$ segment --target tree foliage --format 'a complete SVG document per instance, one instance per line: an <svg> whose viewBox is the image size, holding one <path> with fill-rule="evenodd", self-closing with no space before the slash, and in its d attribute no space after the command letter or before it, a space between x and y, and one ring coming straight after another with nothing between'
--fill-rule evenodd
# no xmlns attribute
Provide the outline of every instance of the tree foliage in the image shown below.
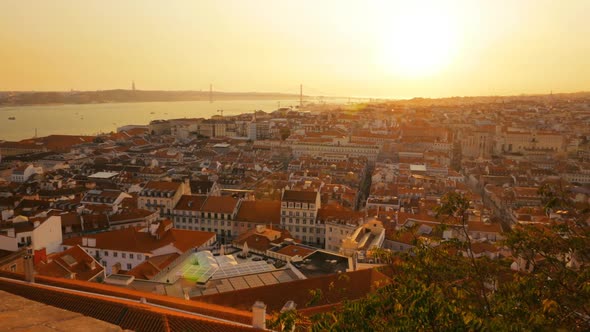
<svg viewBox="0 0 590 332"><path fill-rule="evenodd" d="M569 218L565 221L541 227L537 226L516 227L509 233L503 245L512 252L513 257L509 259L476 258L471 254L463 255L459 253L470 253L471 243L468 236L464 241L449 241L435 247L419 243L410 253L394 253L380 250L373 253L393 271L392 282L359 300L344 302L333 311L308 317L289 315L290 322L300 330L323 331L471 331L475 330L502 331L579 331L590 330L590 239L587 210L576 208L564 197L554 197L564 193L554 188L543 188L544 201L553 204L551 208L563 210ZM460 224L465 223L464 213L469 207L469 203L462 195L451 193L444 197L441 208L437 212L441 218L451 218ZM511 270L511 263L516 259L529 267L528 273ZM283 318L277 316L273 322L280 322Z"/></svg>

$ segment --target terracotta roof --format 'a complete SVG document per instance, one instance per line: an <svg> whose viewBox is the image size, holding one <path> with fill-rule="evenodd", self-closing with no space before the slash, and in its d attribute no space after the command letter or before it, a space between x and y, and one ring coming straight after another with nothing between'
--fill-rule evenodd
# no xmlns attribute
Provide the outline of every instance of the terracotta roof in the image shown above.
<svg viewBox="0 0 590 332"><path fill-rule="evenodd" d="M250 230L242 234L236 239L232 242L241 245L247 243L249 248L262 252L263 252L274 247L271 243L277 244L281 243L287 238L293 238L289 231L277 229L277 230L267 228L261 233L256 229Z"/></svg>
<svg viewBox="0 0 590 332"><path fill-rule="evenodd" d="M39 275L65 278L69 278L73 273L76 279L89 281L93 279L102 272L104 271L104 267L99 263L83 249L78 246L74 246L60 253L49 257L51 261L47 263L41 263L35 267Z"/></svg>
<svg viewBox="0 0 590 332"><path fill-rule="evenodd" d="M234 210L239 201L239 200L230 196L209 196L201 208L203 212L213 212L231 214Z"/></svg>
<svg viewBox="0 0 590 332"><path fill-rule="evenodd" d="M490 243L486 242L474 242L476 243L472 243L471 248L473 252L477 254L485 252L492 252L494 253L499 251L498 247Z"/></svg>
<svg viewBox="0 0 590 332"><path fill-rule="evenodd" d="M69 212L67 213L61 214L61 221L62 227L69 226L81 226L81 221L80 217L77 213L73 212Z"/></svg>
<svg viewBox="0 0 590 332"><path fill-rule="evenodd" d="M138 265L134 268L125 274L132 275L139 279L150 280L159 272L166 267L181 255L175 253L170 254L162 255L152 257Z"/></svg>
<svg viewBox="0 0 590 332"><path fill-rule="evenodd" d="M124 329L140 331L257 331L253 327L236 324L251 324L251 313L230 308L195 302L170 298L147 293L138 292L101 284L44 277L37 277L38 282L71 289L57 288L49 288L38 283L32 284L19 282L7 279L0 279L0 290L24 297L39 302L78 313L117 325ZM177 311L173 309L180 309L210 316L208 317L198 316ZM148 304L143 304L136 301L141 297L146 297ZM165 308L152 306L151 303L168 306ZM90 293L80 293L70 289L83 290ZM122 298L106 297L100 294L106 294ZM217 318L232 320L221 321Z"/></svg>
<svg viewBox="0 0 590 332"><path fill-rule="evenodd" d="M502 233L502 229L501 224L497 223L487 223L476 221L470 221L469 220L467 229L471 232L491 232Z"/></svg>
<svg viewBox="0 0 590 332"><path fill-rule="evenodd" d="M175 208L175 210L197 211L201 211L201 208L207 199L207 196L201 195L182 195Z"/></svg>
<svg viewBox="0 0 590 332"><path fill-rule="evenodd" d="M267 201L259 200L257 201L243 201L235 219L239 221L251 222L263 224L280 224L281 202L277 200L273 201Z"/></svg>
<svg viewBox="0 0 590 332"><path fill-rule="evenodd" d="M177 191L180 187L181 183L177 182L159 181L149 181L144 187L143 189L161 190L170 191Z"/></svg>
<svg viewBox="0 0 590 332"><path fill-rule="evenodd" d="M333 304L341 301L358 299L375 289L375 285L387 283L390 279L375 269L365 269L356 271L288 282L209 295L199 296L198 300L204 302L232 307L245 310L249 308L256 301L263 301L267 306L267 312L279 311L288 300L294 301L298 309L315 306L308 305L312 297L308 290L321 289L326 298L316 305L324 305L328 301Z"/></svg>
<svg viewBox="0 0 590 332"><path fill-rule="evenodd" d="M283 194L282 201L301 202L311 203L315 203L318 193L313 191L301 191L289 190L285 190Z"/></svg>
<svg viewBox="0 0 590 332"><path fill-rule="evenodd" d="M356 222L364 216L362 212L355 211L349 208L344 207L338 203L332 203L327 205L323 205L318 211L317 219L321 221L338 220L352 221Z"/></svg>
<svg viewBox="0 0 590 332"><path fill-rule="evenodd" d="M135 220L140 219L144 219L158 212L148 211L150 210L131 208L133 209L127 209L114 214L109 216L109 222L121 222Z"/></svg>
<svg viewBox="0 0 590 332"><path fill-rule="evenodd" d="M285 255L292 257L298 255L302 257L304 257L316 251L317 250L306 248L301 246L293 245L289 245L284 247L277 251L277 253Z"/></svg>
<svg viewBox="0 0 590 332"><path fill-rule="evenodd" d="M85 235L84 237L96 239L96 248L102 249L133 252L148 253L165 246L171 244L182 252L184 252L192 248L201 246L210 239L215 236L215 233L198 231L171 229L164 234L164 236L158 239L147 232L140 232L133 228L126 228L124 229L116 230L94 234ZM82 244L82 237L74 237L63 241L63 245L73 246Z"/></svg>

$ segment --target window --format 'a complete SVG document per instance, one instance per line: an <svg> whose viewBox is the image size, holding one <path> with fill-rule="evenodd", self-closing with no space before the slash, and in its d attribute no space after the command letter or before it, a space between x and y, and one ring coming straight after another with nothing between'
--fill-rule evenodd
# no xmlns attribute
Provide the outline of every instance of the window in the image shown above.
<svg viewBox="0 0 590 332"><path fill-rule="evenodd" d="M127 265L127 270L131 270L132 268L132 266L129 262Z"/></svg>
<svg viewBox="0 0 590 332"><path fill-rule="evenodd" d="M138 254L137 257L138 260L142 260L143 259L143 255L142 254Z"/></svg>
<svg viewBox="0 0 590 332"><path fill-rule="evenodd" d="M106 267L107 266L107 262L103 260L101 263L103 267Z"/></svg>
<svg viewBox="0 0 590 332"><path fill-rule="evenodd" d="M134 254L132 253L130 253L129 256L130 259L134 259Z"/></svg>
<svg viewBox="0 0 590 332"><path fill-rule="evenodd" d="M126 253L122 253L122 258L126 258Z"/></svg>
<svg viewBox="0 0 590 332"><path fill-rule="evenodd" d="M104 251L104 256L109 256L109 252L108 251Z"/></svg>
<svg viewBox="0 0 590 332"><path fill-rule="evenodd" d="M113 252L113 257L118 257L118 252Z"/></svg>

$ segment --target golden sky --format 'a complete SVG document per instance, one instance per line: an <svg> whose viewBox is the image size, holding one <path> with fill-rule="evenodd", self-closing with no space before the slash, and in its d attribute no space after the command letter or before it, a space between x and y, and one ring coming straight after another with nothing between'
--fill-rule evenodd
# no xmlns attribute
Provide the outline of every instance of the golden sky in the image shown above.
<svg viewBox="0 0 590 332"><path fill-rule="evenodd" d="M220 91L253 91L298 92L299 83L303 84L305 93L317 95L398 97L512 94L585 91L590 90L590 0L397 1L259 0L171 0L167 1L133 0L80 1L76 0L0 0L0 90L86 90L128 88L134 79L138 89L207 90L210 82Z"/></svg>

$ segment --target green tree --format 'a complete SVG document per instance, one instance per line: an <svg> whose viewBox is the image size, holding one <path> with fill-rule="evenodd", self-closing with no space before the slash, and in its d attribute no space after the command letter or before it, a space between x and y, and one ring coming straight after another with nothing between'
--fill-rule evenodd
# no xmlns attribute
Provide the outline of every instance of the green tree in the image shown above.
<svg viewBox="0 0 590 332"><path fill-rule="evenodd" d="M544 188L544 201L560 209L567 219L547 226L533 226L517 227L508 234L504 245L511 251L514 258L522 261L530 267L530 272L515 272L510 267L511 259L499 259L475 258L470 250L471 244L466 228L464 241L446 241L435 247L418 242L412 252L394 253L382 250L374 253L382 262L386 262L393 275L390 283L361 299L342 303L331 312L305 317L292 312L284 318L299 330L324 331L471 331L478 330L501 331L590 331L590 240L587 207L578 207L565 197L554 197L568 192L557 188ZM460 226L466 223L465 213L469 207L469 201L460 194L450 193L443 197L441 206L437 211L439 218ZM280 325L281 319L278 315L274 322ZM461 252L468 252L465 257Z"/></svg>

